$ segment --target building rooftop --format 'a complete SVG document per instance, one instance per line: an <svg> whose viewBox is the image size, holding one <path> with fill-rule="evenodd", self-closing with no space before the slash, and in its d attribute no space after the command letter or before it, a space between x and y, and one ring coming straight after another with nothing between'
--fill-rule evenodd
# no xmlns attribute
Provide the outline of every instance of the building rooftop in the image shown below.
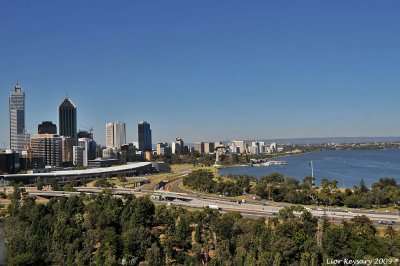
<svg viewBox="0 0 400 266"><path fill-rule="evenodd" d="M76 106L68 96L67 95L61 103L60 103L59 107L62 108L76 108Z"/></svg>
<svg viewBox="0 0 400 266"><path fill-rule="evenodd" d="M44 173L20 174L4 175L0 176L4 178L23 177L28 177L26 178L35 177L60 177L77 176L75 177L93 175L109 174L115 172L120 172L132 170L147 166L151 166L153 164L150 162L132 162L134 163L129 163L125 165L121 165L101 168L96 168L81 170L69 170L55 171Z"/></svg>

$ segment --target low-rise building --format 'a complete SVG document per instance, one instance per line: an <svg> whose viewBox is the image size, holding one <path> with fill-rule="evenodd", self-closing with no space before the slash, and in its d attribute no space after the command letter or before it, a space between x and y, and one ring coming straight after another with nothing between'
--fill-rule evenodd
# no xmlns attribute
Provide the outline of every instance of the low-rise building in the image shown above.
<svg viewBox="0 0 400 266"><path fill-rule="evenodd" d="M121 163L132 162L136 161L136 152L137 150L133 143L128 143L130 144L125 144L121 146L121 156L120 154Z"/></svg>
<svg viewBox="0 0 400 266"><path fill-rule="evenodd" d="M73 164L77 167L84 166L84 153L85 151L83 147L79 146L74 146L73 149ZM86 164L85 166L87 166Z"/></svg>
<svg viewBox="0 0 400 266"><path fill-rule="evenodd" d="M167 144L169 143L163 142L161 142L157 144L157 146L156 151L157 155L167 155L171 154L171 147Z"/></svg>
<svg viewBox="0 0 400 266"><path fill-rule="evenodd" d="M145 151L144 154L144 159L147 161L152 161L153 159L153 153L150 151Z"/></svg>
<svg viewBox="0 0 400 266"><path fill-rule="evenodd" d="M0 152L0 172L10 174L14 174L18 172L20 168L19 158L19 154L12 150L5 150Z"/></svg>
<svg viewBox="0 0 400 266"><path fill-rule="evenodd" d="M119 164L119 160L117 159L109 159L101 158L97 158L93 160L89 160L89 168L95 168L110 167Z"/></svg>
<svg viewBox="0 0 400 266"><path fill-rule="evenodd" d="M229 147L230 145L230 151L233 153L241 153L243 154L247 152L247 145L245 141L239 140L233 140L235 141L231 141Z"/></svg>
<svg viewBox="0 0 400 266"><path fill-rule="evenodd" d="M63 138L59 137L54 134L36 134L31 140L30 148L30 152L32 155L32 157L37 157L42 158L46 166L62 167L63 161L62 155L63 147Z"/></svg>

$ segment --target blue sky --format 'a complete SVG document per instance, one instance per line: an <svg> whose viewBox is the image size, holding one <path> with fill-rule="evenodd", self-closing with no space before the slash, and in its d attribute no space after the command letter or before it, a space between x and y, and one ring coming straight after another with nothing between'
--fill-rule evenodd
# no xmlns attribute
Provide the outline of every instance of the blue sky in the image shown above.
<svg viewBox="0 0 400 266"><path fill-rule="evenodd" d="M3 142L8 143L8 96L17 79L26 92L26 126L35 134L37 130L37 124L44 120L57 121L57 107L67 92L77 106L79 128L93 126L97 142L105 143L105 122L121 120L127 123L128 141L137 140L137 121L146 120L151 124L154 141L170 141L178 135L187 141L205 140L346 136L399 136L400 60L400 1L388 1L231 1L177 1L0 1L0 148Z"/></svg>

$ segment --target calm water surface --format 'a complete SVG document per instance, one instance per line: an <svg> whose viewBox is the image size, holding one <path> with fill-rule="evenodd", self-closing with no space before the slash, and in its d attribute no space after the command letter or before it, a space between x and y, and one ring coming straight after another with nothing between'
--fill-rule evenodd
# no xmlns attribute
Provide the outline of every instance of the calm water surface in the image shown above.
<svg viewBox="0 0 400 266"><path fill-rule="evenodd" d="M335 179L339 181L339 186L344 187L351 187L358 184L362 178L368 186L382 177L389 177L396 178L399 183L400 179L400 149L386 149L384 150L341 150L316 152L283 157L276 159L286 161L288 165L281 165L262 167L252 167L248 166L225 168L220 170L221 175L232 174L247 174L258 178L265 175L275 172L281 173L286 177L293 177L302 180L304 176L311 175L310 161L313 161L314 169L314 175L316 179L316 184L319 185L322 178Z"/></svg>

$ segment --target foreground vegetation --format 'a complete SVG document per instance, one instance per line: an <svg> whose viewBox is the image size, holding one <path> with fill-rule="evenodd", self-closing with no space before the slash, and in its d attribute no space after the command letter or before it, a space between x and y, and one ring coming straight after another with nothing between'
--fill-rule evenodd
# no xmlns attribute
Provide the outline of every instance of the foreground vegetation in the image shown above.
<svg viewBox="0 0 400 266"><path fill-rule="evenodd" d="M352 208L366 208L388 206L393 206L398 209L400 201L400 187L394 178L380 178L379 181L372 184L370 190L361 179L360 184L352 189L339 189L337 180L333 180L323 179L320 188L314 185L314 178L310 176L305 177L302 182L293 178L285 178L282 174L275 173L262 177L258 180L252 177L244 175L235 176L233 175L227 176L228 179L220 177L216 178L211 171L200 169L193 172L183 179L183 184L190 188L201 192L221 194L227 196L236 196L249 193L259 196L260 198L278 202L285 202L293 204L341 206L346 206Z"/></svg>
<svg viewBox="0 0 400 266"><path fill-rule="evenodd" d="M400 256L400 236L392 227L388 227L381 236L367 217L361 216L340 224L330 224L326 218L318 220L302 207L292 206L281 210L279 215L268 220L243 218L239 213L220 214L216 210L190 211L174 207L156 206L146 197L127 197L123 199L104 194L89 197L84 195L50 200L47 204L36 204L34 199L26 196L21 189L16 188L8 209L9 216L6 220L5 237L8 250L8 265L177 265L325 265L328 258L351 259L381 258L392 259Z"/></svg>

